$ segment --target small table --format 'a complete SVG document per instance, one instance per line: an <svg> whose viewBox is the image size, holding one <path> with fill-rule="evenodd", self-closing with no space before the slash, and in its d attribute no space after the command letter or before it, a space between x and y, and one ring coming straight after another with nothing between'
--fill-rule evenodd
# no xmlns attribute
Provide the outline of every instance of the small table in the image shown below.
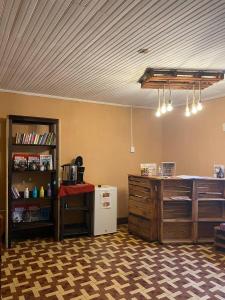
<svg viewBox="0 0 225 300"><path fill-rule="evenodd" d="M61 185L59 190L60 204L60 241L65 237L84 234L91 235L93 234L93 212L94 190L95 188L93 184L85 183L83 184L79 184L67 186Z"/></svg>

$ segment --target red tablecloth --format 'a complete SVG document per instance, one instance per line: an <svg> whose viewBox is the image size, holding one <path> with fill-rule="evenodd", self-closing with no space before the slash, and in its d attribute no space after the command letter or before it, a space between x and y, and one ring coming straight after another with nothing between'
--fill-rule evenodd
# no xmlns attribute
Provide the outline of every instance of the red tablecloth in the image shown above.
<svg viewBox="0 0 225 300"><path fill-rule="evenodd" d="M59 196L61 197L73 195L77 195L77 194L93 192L95 190L95 186L93 184L87 183L83 183L85 184L81 184L71 185L67 186L61 185L59 191Z"/></svg>

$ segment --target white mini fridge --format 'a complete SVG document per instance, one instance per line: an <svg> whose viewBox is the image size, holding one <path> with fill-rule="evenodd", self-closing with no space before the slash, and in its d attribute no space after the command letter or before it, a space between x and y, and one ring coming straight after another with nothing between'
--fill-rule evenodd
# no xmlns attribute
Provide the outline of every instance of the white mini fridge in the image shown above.
<svg viewBox="0 0 225 300"><path fill-rule="evenodd" d="M100 186L95 186L94 212L94 235L100 235L104 234L113 233L117 231L117 187L110 186L106 185L102 185Z"/></svg>

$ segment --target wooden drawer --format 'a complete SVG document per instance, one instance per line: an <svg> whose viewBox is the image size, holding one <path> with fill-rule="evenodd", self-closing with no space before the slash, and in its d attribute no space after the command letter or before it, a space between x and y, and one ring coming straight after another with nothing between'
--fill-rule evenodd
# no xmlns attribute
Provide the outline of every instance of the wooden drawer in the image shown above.
<svg viewBox="0 0 225 300"><path fill-rule="evenodd" d="M129 212L136 215L141 216L142 216L147 219L151 219L152 215L152 200L139 197L131 196L129 198L128 208L129 206Z"/></svg>
<svg viewBox="0 0 225 300"><path fill-rule="evenodd" d="M150 179L148 178L139 177L133 176L129 176L128 179L129 180L129 184L136 185L136 186L140 186L148 188L152 186L152 183Z"/></svg>
<svg viewBox="0 0 225 300"><path fill-rule="evenodd" d="M153 241L157 240L158 236L157 235L157 231L154 227L154 224L149 220L147 220L143 218L129 214L128 219L128 228L129 232L138 236L139 236L148 241Z"/></svg>
<svg viewBox="0 0 225 300"><path fill-rule="evenodd" d="M163 228L163 235L161 238L161 242L164 243L188 242L192 242L192 222L188 222L182 223L183 222L175 223L177 222L168 223L167 222L162 224Z"/></svg>
<svg viewBox="0 0 225 300"><path fill-rule="evenodd" d="M196 181L197 193L197 197L200 198L216 198L224 198L224 181L208 180L198 180Z"/></svg>
<svg viewBox="0 0 225 300"><path fill-rule="evenodd" d="M146 188L148 187L137 186L132 184L129 184L129 195L132 196L142 197L146 199L150 199L152 196L151 188L150 187Z"/></svg>

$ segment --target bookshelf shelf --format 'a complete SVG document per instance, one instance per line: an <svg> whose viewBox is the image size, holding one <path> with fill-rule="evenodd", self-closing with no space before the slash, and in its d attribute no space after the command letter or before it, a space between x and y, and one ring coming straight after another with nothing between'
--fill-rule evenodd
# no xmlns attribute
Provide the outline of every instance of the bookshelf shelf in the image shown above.
<svg viewBox="0 0 225 300"><path fill-rule="evenodd" d="M199 217L198 222L224 222L224 218L220 217L222 218L200 218Z"/></svg>
<svg viewBox="0 0 225 300"><path fill-rule="evenodd" d="M183 223L188 222L192 222L192 219L187 219L183 218L185 219L179 218L175 218L177 219L163 219L162 222L166 223L170 222L173 223L173 222L177 223L181 222L181 223L185 222Z"/></svg>
<svg viewBox="0 0 225 300"><path fill-rule="evenodd" d="M55 119L13 115L9 115L7 119L7 178L7 189L8 193L7 200L7 214L6 237L6 247L11 247L12 242L17 235L23 237L23 231L26 231L26 237L32 236L50 234L58 240L58 187L59 137L59 121ZM52 159L50 165L53 170L32 170L28 169L20 170L14 169L16 161L14 156L25 156L25 152L28 158L37 155L42 158L48 156ZM42 186L46 189L48 184L51 184L52 197L36 198L22 198L13 197L11 189L14 186L19 185L22 191L28 186L30 191L35 185L38 187ZM48 160L46 165L41 165L47 169L49 166ZM20 217L18 217L20 207L22 212ZM29 159L27 159L29 167L33 167L29 163ZM28 176L33 180L25 180ZM20 223L16 221L23 219ZM27 213L29 217L24 217ZM21 161L19 167L21 168ZM35 142L32 141L36 138Z"/></svg>
<svg viewBox="0 0 225 300"><path fill-rule="evenodd" d="M21 198L17 199L12 199L12 206L24 204L27 205L39 205L41 207L49 207L51 206L51 202L56 200L53 198Z"/></svg>
<svg viewBox="0 0 225 300"><path fill-rule="evenodd" d="M65 227L64 230L64 237L69 236L67 237L71 236L78 235L88 234L89 232L88 227L82 224L68 224L63 227Z"/></svg>
<svg viewBox="0 0 225 300"><path fill-rule="evenodd" d="M199 198L196 200L201 201L225 201L225 198Z"/></svg>
<svg viewBox="0 0 225 300"><path fill-rule="evenodd" d="M13 224L13 229L12 229L13 231L28 230L36 228L50 227L55 225L54 224L53 222L40 221L36 221L34 222L27 222L17 223Z"/></svg>
<svg viewBox="0 0 225 300"><path fill-rule="evenodd" d="M20 147L25 147L23 148L27 147L25 148L29 147L33 147L36 148L34 147L43 148L41 147L46 148L55 148L58 146L56 145L39 144L19 144L13 143L12 146L13 148Z"/></svg>
<svg viewBox="0 0 225 300"><path fill-rule="evenodd" d="M14 170L13 168L12 173L21 173L19 174L24 173L31 173L36 174L34 173L39 174L53 174L57 172L56 170L49 170L45 171L35 170Z"/></svg>

